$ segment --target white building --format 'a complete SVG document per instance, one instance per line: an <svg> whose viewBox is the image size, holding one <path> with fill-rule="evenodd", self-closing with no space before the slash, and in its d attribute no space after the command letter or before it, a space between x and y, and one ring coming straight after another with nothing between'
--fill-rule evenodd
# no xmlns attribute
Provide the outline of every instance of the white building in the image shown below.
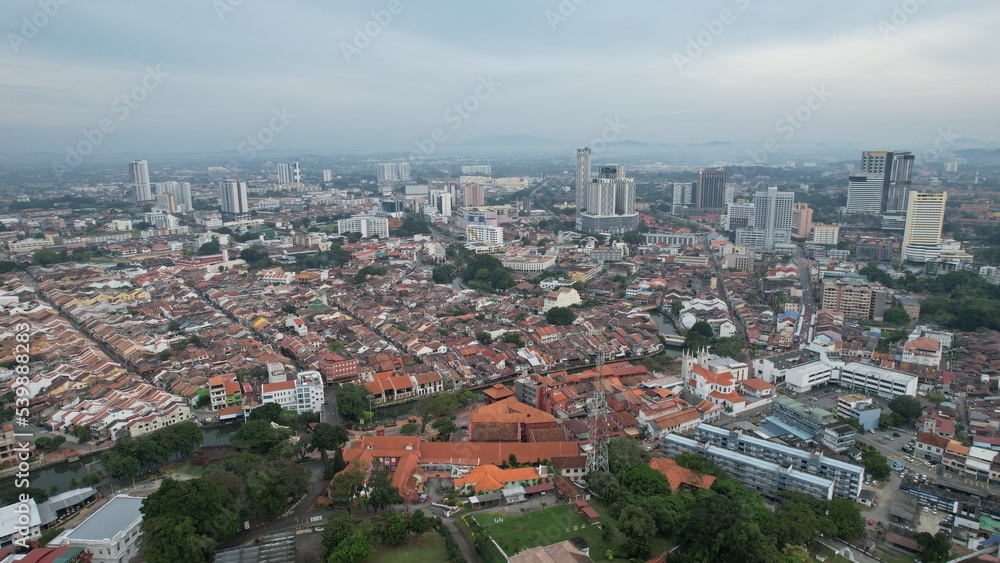
<svg viewBox="0 0 1000 563"><path fill-rule="evenodd" d="M245 215L250 212L248 201L246 185L237 179L227 179L223 183L220 200L223 215L232 217Z"/></svg>
<svg viewBox="0 0 1000 563"><path fill-rule="evenodd" d="M919 192L914 190L909 192L902 248L902 259L905 261L921 263L936 259L941 249L941 237L947 198L947 192Z"/></svg>
<svg viewBox="0 0 1000 563"><path fill-rule="evenodd" d="M849 176L848 197L846 209L846 214L861 214L880 215L882 210L882 199L884 179L884 174L869 173Z"/></svg>
<svg viewBox="0 0 1000 563"><path fill-rule="evenodd" d="M190 182L167 181L154 184L157 195L164 194L169 194L173 196L174 203L176 211L181 213L193 211L193 206Z"/></svg>
<svg viewBox="0 0 1000 563"><path fill-rule="evenodd" d="M374 237L379 238L389 238L389 233L388 218L380 217L360 215L344 219L338 220L338 233L343 234L350 232L356 232L361 234L362 238Z"/></svg>
<svg viewBox="0 0 1000 563"><path fill-rule="evenodd" d="M261 387L261 403L276 403L284 409L294 411L300 414L311 412L320 412L323 408L325 399L322 376L317 371L305 371L299 373L294 380L279 381L271 383L264 383Z"/></svg>
<svg viewBox="0 0 1000 563"><path fill-rule="evenodd" d="M693 206L694 202L694 186L692 182L676 182L672 184L673 196L671 210L671 214L676 215L680 215L685 207Z"/></svg>
<svg viewBox="0 0 1000 563"><path fill-rule="evenodd" d="M129 231L133 228L131 220L122 220L116 219L111 221L109 225L112 230L119 231Z"/></svg>
<svg viewBox="0 0 1000 563"><path fill-rule="evenodd" d="M468 225L466 229L467 242L474 242L492 246L502 246L504 242L503 233L503 228L498 226L476 225Z"/></svg>
<svg viewBox="0 0 1000 563"><path fill-rule="evenodd" d="M727 204L726 209L726 213L723 226L725 230L731 231L752 226L754 222L754 214L755 208L754 203L748 202L737 202Z"/></svg>
<svg viewBox="0 0 1000 563"><path fill-rule="evenodd" d="M30 499L25 502L12 504L0 508L0 547L12 546L15 542L25 545L27 541L37 540L41 534L41 521L38 508L34 499Z"/></svg>
<svg viewBox="0 0 1000 563"><path fill-rule="evenodd" d="M794 392L807 392L816 386L830 382L834 377L834 367L832 362L827 361L825 355L811 350L797 350L764 358L760 358L753 361L754 376L777 386L784 386Z"/></svg>
<svg viewBox="0 0 1000 563"><path fill-rule="evenodd" d="M148 162L145 160L136 160L131 162L129 166L130 180L134 201L138 202L151 201L153 198L148 169Z"/></svg>
<svg viewBox="0 0 1000 563"><path fill-rule="evenodd" d="M127 563L137 556L140 550L142 514L140 510L144 498L118 494L74 528L69 529L48 544L52 546L67 546L83 548L93 554L92 563Z"/></svg>
<svg viewBox="0 0 1000 563"><path fill-rule="evenodd" d="M407 162L396 162L394 163L381 163L377 165L377 180L379 183L392 182L410 181L410 164Z"/></svg>
<svg viewBox="0 0 1000 563"><path fill-rule="evenodd" d="M753 250L773 250L777 244L790 244L793 219L794 201L794 192L779 192L775 186L771 186L765 191L755 192L754 203L753 222L751 227L737 230L737 244L746 244Z"/></svg>
<svg viewBox="0 0 1000 563"><path fill-rule="evenodd" d="M839 241L839 226L835 225L825 225L817 224L813 226L811 242L824 245L837 245Z"/></svg>
<svg viewBox="0 0 1000 563"><path fill-rule="evenodd" d="M331 182L333 178L333 174L331 169L323 169L322 174L323 182Z"/></svg>
<svg viewBox="0 0 1000 563"><path fill-rule="evenodd" d="M891 399L903 395L916 396L918 384L918 378L904 373L871 365L851 362L844 365L839 374L839 382L841 386Z"/></svg>
<svg viewBox="0 0 1000 563"><path fill-rule="evenodd" d="M463 165L460 172L464 175L481 175L488 176L492 174L492 169L491 165Z"/></svg>
<svg viewBox="0 0 1000 563"><path fill-rule="evenodd" d="M581 299L577 290L571 287L564 287L559 289L550 291L544 299L541 312L544 313L555 307L569 307L573 305L581 303Z"/></svg>

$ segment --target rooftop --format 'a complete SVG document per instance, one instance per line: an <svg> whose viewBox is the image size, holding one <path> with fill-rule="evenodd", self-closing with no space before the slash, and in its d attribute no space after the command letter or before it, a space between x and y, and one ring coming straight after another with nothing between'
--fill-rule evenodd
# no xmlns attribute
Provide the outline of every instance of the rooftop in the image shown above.
<svg viewBox="0 0 1000 563"><path fill-rule="evenodd" d="M117 495L107 503L84 520L80 525L66 533L63 537L65 543L71 543L77 541L110 541L117 534L128 528L134 523L142 519L141 508L143 499L126 495Z"/></svg>

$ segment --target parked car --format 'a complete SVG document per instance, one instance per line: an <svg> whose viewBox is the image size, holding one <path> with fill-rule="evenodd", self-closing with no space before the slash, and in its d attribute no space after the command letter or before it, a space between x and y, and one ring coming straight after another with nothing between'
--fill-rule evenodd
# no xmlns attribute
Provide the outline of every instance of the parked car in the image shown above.
<svg viewBox="0 0 1000 563"><path fill-rule="evenodd" d="M900 433L898 432L894 432L891 434L895 437L901 437Z"/></svg>

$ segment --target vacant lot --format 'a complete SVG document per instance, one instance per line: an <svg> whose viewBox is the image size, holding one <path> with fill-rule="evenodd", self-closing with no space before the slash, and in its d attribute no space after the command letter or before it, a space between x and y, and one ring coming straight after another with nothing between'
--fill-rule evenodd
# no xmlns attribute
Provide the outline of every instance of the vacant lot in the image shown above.
<svg viewBox="0 0 1000 563"><path fill-rule="evenodd" d="M390 547L378 546L374 555L367 560L371 563L426 563L448 560L443 537L435 530L426 531L419 539L413 540L402 546L396 547Z"/></svg>

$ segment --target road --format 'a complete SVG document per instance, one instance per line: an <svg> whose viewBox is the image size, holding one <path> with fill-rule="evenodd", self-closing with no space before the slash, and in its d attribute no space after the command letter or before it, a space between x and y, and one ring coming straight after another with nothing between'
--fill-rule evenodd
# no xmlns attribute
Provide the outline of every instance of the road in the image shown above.
<svg viewBox="0 0 1000 563"><path fill-rule="evenodd" d="M321 410L321 421L330 424L335 425L340 423L339 416L337 409L336 392L337 386L333 385L325 386L324 393L325 406L322 412Z"/></svg>

